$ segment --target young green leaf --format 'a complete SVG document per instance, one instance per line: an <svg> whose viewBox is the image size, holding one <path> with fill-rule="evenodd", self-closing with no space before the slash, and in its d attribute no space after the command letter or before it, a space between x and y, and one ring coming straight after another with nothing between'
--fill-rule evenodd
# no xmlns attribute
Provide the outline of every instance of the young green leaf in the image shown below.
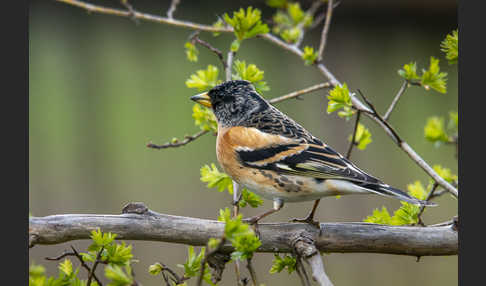
<svg viewBox="0 0 486 286"><path fill-rule="evenodd" d="M421 83L423 87L427 90L431 88L441 93L446 93L446 79L447 73L443 72L440 72L439 60L431 56L430 61L429 70L424 70L421 79Z"/></svg>
<svg viewBox="0 0 486 286"><path fill-rule="evenodd" d="M305 46L304 48L304 52L302 55L302 59L304 60L305 64L306 65L310 65L314 64L315 60L316 60L318 55L317 51L314 51L313 47Z"/></svg>
<svg viewBox="0 0 486 286"><path fill-rule="evenodd" d="M261 11L257 9L253 9L250 5L246 11L242 8L238 11L233 13L233 17L229 17L227 13L224 14L224 19L229 25L233 27L236 38L241 42L242 40L254 37L260 34L265 34L269 32L269 29L267 25L262 23L261 18Z"/></svg>
<svg viewBox="0 0 486 286"><path fill-rule="evenodd" d="M125 267L125 269L117 265L107 265L105 268L105 276L110 280L111 280L108 286L127 286L132 285L133 281L133 277L131 275L131 268L128 266Z"/></svg>
<svg viewBox="0 0 486 286"><path fill-rule="evenodd" d="M457 131L458 127L458 112L450 111L449 114L449 121L448 126L449 128L454 130Z"/></svg>
<svg viewBox="0 0 486 286"><path fill-rule="evenodd" d="M357 144L358 149L363 150L365 149L368 144L372 142L371 135L370 131L362 124L358 122L354 143ZM348 138L349 141L351 141L353 136L353 134L351 134Z"/></svg>
<svg viewBox="0 0 486 286"><path fill-rule="evenodd" d="M442 51L447 54L445 55L446 59L448 60L449 64L456 64L458 60L458 30L453 30L451 34L448 34L444 40L442 41L440 46Z"/></svg>
<svg viewBox="0 0 486 286"><path fill-rule="evenodd" d="M452 173L452 171L448 168L442 167L442 166L437 164L433 166L434 171L438 173L437 174L445 180L450 183L452 183L458 180L458 176Z"/></svg>
<svg viewBox="0 0 486 286"><path fill-rule="evenodd" d="M249 205L254 208L255 208L263 204L263 201L259 196L252 192L246 189L243 189L241 194L241 198L239 202L239 206L243 208Z"/></svg>
<svg viewBox="0 0 486 286"><path fill-rule="evenodd" d="M224 22L221 18L217 18L219 19L211 25L215 28L223 28L224 26ZM220 35L220 32L212 32L213 36L215 36L215 37Z"/></svg>
<svg viewBox="0 0 486 286"><path fill-rule="evenodd" d="M60 263L58 267L60 271L66 275L67 276L71 276L73 273L73 267L72 263L69 259L65 259L64 262Z"/></svg>
<svg viewBox="0 0 486 286"><path fill-rule="evenodd" d="M416 68L416 63L414 62L410 62L409 64L405 64L403 68L403 69L398 70L398 74L402 77L409 81L415 80L421 78L417 75Z"/></svg>
<svg viewBox="0 0 486 286"><path fill-rule="evenodd" d="M207 108L196 103L193 107L193 111L192 116L195 121L195 125L199 127L200 127L201 130L210 131L216 133L218 128L216 118L214 114L211 109Z"/></svg>
<svg viewBox="0 0 486 286"><path fill-rule="evenodd" d="M185 83L188 88L195 88L201 91L209 90L210 89L221 83L221 80L218 80L218 76L219 72L218 68L212 65L208 65L207 70L200 70L196 71L196 74L192 74L189 79L187 79Z"/></svg>
<svg viewBox="0 0 486 286"><path fill-rule="evenodd" d="M187 59L191 62L197 62L198 60L198 56L199 52L195 44L194 44L190 42L186 42L185 45L185 51Z"/></svg>
<svg viewBox="0 0 486 286"><path fill-rule="evenodd" d="M164 268L160 263L156 263L151 265L150 264L148 271L151 275L155 275L154 276L159 274Z"/></svg>
<svg viewBox="0 0 486 286"><path fill-rule="evenodd" d="M291 274L296 268L296 259L294 256L286 255L282 258L279 254L275 253L274 258L272 262L272 266L269 272L270 274L279 273L286 268L288 272L288 274Z"/></svg>
<svg viewBox="0 0 486 286"><path fill-rule="evenodd" d="M106 262L117 265L124 266L129 265L133 257L132 250L132 246L130 245L127 246L124 241L120 244L114 243L107 246L106 247Z"/></svg>
<svg viewBox="0 0 486 286"><path fill-rule="evenodd" d="M338 112L338 116L348 119L354 114L354 110L352 110L352 106L350 94L346 82L342 85L338 85L333 89L329 92L328 99L329 99L328 103L327 112L330 113L342 109L342 110Z"/></svg>
<svg viewBox="0 0 486 286"><path fill-rule="evenodd" d="M428 193L420 181L416 180L413 184L409 184L407 185L407 189L410 195L420 200L425 200L427 197Z"/></svg>
<svg viewBox="0 0 486 286"><path fill-rule="evenodd" d="M251 64L247 65L245 61L235 60L233 67L235 74L231 75L233 80L246 80L252 83L257 91L260 93L270 90L267 84L264 80L264 71L260 70L255 64Z"/></svg>
<svg viewBox="0 0 486 286"><path fill-rule="evenodd" d="M363 220L364 222L380 224L389 225L391 224L392 219L387 209L383 206L381 211L378 209L374 209L372 215L371 215L367 217Z"/></svg>
<svg viewBox="0 0 486 286"><path fill-rule="evenodd" d="M231 255L233 260L242 260L252 258L254 252L260 247L261 243L259 239L255 234L248 224L243 223L241 214L234 218L231 218L231 213L229 209L225 208L224 210L220 210L220 214L218 218L219 221L225 222L224 237L229 241L230 241L235 250Z"/></svg>
<svg viewBox="0 0 486 286"><path fill-rule="evenodd" d="M233 194L233 189L232 180L226 173L220 172L214 163L211 163L211 166L205 165L200 169L200 173L201 177L200 179L202 182L206 182L208 187L211 188L217 187L219 192L223 192L224 190L228 190L228 193Z"/></svg>
<svg viewBox="0 0 486 286"><path fill-rule="evenodd" d="M444 126L444 119L435 116L433 117L428 118L427 122L424 128L424 135L426 139L432 142L448 142L449 138L445 131Z"/></svg>
<svg viewBox="0 0 486 286"><path fill-rule="evenodd" d="M291 27L293 28L288 28L283 30L280 34L281 37L288 43L296 43L299 38L300 38L302 31L302 30L297 27Z"/></svg>

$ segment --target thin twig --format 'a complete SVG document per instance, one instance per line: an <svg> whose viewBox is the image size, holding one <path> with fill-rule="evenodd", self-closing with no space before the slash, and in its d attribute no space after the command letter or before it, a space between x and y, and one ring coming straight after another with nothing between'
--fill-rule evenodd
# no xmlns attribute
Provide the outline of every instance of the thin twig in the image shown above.
<svg viewBox="0 0 486 286"><path fill-rule="evenodd" d="M86 286L87 285L91 285L91 281L94 276L96 268L100 262L101 260L101 256L104 249L104 246L102 246L96 257L96 259L89 273L89 274Z"/></svg>
<svg viewBox="0 0 486 286"><path fill-rule="evenodd" d="M152 143L148 143L146 146L149 148L159 149L172 148L183 146L210 132L206 130L202 130L195 134L190 136L186 135L184 140L182 141L168 142L162 145L157 145Z"/></svg>
<svg viewBox="0 0 486 286"><path fill-rule="evenodd" d="M313 29L320 25L320 24L325 18L327 13L326 12L328 11L325 11L317 16L314 20L310 27L310 29ZM333 4L333 10L341 4L341 1L338 1Z"/></svg>
<svg viewBox="0 0 486 286"><path fill-rule="evenodd" d="M232 182L233 186L233 203L232 201L233 207L233 217L237 217L239 212L239 202L241 198L242 193L240 191L240 186L237 182L233 180ZM241 283L241 278L240 265L239 260L236 260L234 264L235 269L235 273L237 284L238 285L242 284Z"/></svg>
<svg viewBox="0 0 486 286"><path fill-rule="evenodd" d="M250 274L251 279L254 286L259 286L260 284L258 282L255 270L254 269L252 263L251 258L248 258L247 261L247 268Z"/></svg>
<svg viewBox="0 0 486 286"><path fill-rule="evenodd" d="M420 206L419 212L417 216L418 218L418 224L422 226L425 226L424 222L422 220L421 215L422 215L424 211L426 206L425 205L421 205L423 206ZM432 197L435 191L438 186L437 182L436 184L435 182L431 190L427 196L425 200L425 201L429 201Z"/></svg>
<svg viewBox="0 0 486 286"><path fill-rule="evenodd" d="M127 1L129 0L120 0L121 4L126 7L128 11L131 19L138 25L140 23L138 19L135 16L135 10L134 10L132 5Z"/></svg>
<svg viewBox="0 0 486 286"><path fill-rule="evenodd" d="M328 82L324 83L322 83L314 85L304 89L292 92L288 94L275 98L269 100L269 102L273 104L276 103L290 99L295 98L297 98L302 95L305 94L321 89L331 87L331 84Z"/></svg>
<svg viewBox="0 0 486 286"><path fill-rule="evenodd" d="M405 91L408 85L408 81L406 80L405 79L400 89L395 97L392 102L387 111L383 117L384 120L387 121L391 113L395 107L398 101Z"/></svg>
<svg viewBox="0 0 486 286"><path fill-rule="evenodd" d="M72 252L64 251L62 254L56 257L45 257L46 260L52 261L56 261L60 260L65 257L69 256L73 256L77 257L82 267L86 269L88 272L88 274L91 273L91 268L86 264L81 256L72 245L71 248L74 251ZM102 286L102 284L95 274L93 272L93 277L98 284L98 285Z"/></svg>
<svg viewBox="0 0 486 286"><path fill-rule="evenodd" d="M232 78L232 69L233 61L235 53L236 52L234 52L230 50L228 53L227 58L227 63L225 73L226 71L225 77L226 75L226 81L230 81Z"/></svg>
<svg viewBox="0 0 486 286"><path fill-rule="evenodd" d="M304 38L305 34L305 29L304 24L305 26L306 21L301 21L297 26L296 28L300 30L299 38L297 40L294 44L294 46L299 47L301 44ZM306 14L312 17L314 16L314 15L317 11L323 4L323 2L321 1L314 1L311 6L305 13Z"/></svg>
<svg viewBox="0 0 486 286"><path fill-rule="evenodd" d="M221 250L224 245L226 241L226 239L223 234L223 236L220 242L216 248L211 251L208 251L205 255L201 262L199 274L198 279L196 285L200 286L201 284L202 286L202 282L205 270L206 265L209 258ZM206 245L206 249L209 249L209 247L210 246Z"/></svg>
<svg viewBox="0 0 486 286"><path fill-rule="evenodd" d="M322 60L325 47L327 41L328 33L330 26L332 16L333 6L333 0L328 0L328 6L327 10L325 23L322 31L319 49L318 52L317 62L321 62Z"/></svg>
<svg viewBox="0 0 486 286"><path fill-rule="evenodd" d="M311 286L309 278L307 274L304 266L301 259L297 254L296 257L296 271L300 279L303 286Z"/></svg>
<svg viewBox="0 0 486 286"><path fill-rule="evenodd" d="M361 113L362 112L358 110L356 115L356 119L354 127L352 136L351 141L348 148L347 152L346 157L348 160L350 158L353 147L356 145L355 139L356 141L356 135L359 123Z"/></svg>
<svg viewBox="0 0 486 286"><path fill-rule="evenodd" d="M173 19L173 13L176 11L177 7L178 3L179 5L180 0L172 0L171 3L171 4L167 12L167 16L169 19Z"/></svg>
<svg viewBox="0 0 486 286"><path fill-rule="evenodd" d="M225 72L227 68L227 64L225 60L224 59L223 53L218 49L212 46L212 45L205 41L199 38L199 31L195 31L190 37L190 41L192 42L196 42L210 50L212 52L216 54L220 60L223 66L223 69Z"/></svg>

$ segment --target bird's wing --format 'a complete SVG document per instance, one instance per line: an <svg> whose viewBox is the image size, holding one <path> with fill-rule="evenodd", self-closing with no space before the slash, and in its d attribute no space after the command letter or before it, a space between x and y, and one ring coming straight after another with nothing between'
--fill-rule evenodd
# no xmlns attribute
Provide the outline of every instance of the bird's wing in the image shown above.
<svg viewBox="0 0 486 286"><path fill-rule="evenodd" d="M237 157L241 164L249 167L266 170L272 170L281 173L311 177L318 179L338 179L347 180L359 183L376 184L381 184L382 182L366 173L358 168L348 160L328 146L321 142L319 144L309 143L304 139L297 140L290 139L282 136L265 133L253 128L245 128L245 133L241 132L235 132L240 139L230 135L234 132L230 132L226 135L233 137L234 146Z"/></svg>

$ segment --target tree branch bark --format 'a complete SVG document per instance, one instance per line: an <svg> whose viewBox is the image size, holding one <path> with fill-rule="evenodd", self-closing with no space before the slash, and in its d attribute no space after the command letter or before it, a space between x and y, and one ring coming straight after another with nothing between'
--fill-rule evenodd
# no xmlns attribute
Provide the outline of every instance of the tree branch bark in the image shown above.
<svg viewBox="0 0 486 286"><path fill-rule="evenodd" d="M260 237L262 244L257 252L292 252L292 237L297 233L306 231L311 234L317 248L320 252L357 253L379 253L418 256L458 255L458 233L456 224L448 224L439 226L419 227L390 226L366 223L321 223L319 230L309 224L297 223L264 223L259 225ZM210 237L221 237L224 230L224 224L214 220L160 214L150 210L144 205L140 203L127 204L122 215L86 214L68 214L29 218L29 247L39 244L57 244L73 240L90 239L90 232L98 228L102 231L116 233L117 239L155 241L175 243L197 246L205 246ZM226 244L221 249L221 253L228 253L233 250L230 244Z"/></svg>

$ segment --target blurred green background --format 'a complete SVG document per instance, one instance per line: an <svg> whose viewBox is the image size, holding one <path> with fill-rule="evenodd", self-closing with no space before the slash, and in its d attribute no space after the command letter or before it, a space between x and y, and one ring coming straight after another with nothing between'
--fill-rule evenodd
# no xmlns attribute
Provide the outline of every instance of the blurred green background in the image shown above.
<svg viewBox="0 0 486 286"><path fill-rule="evenodd" d="M201 47L199 63L191 63L186 60L183 45L192 31L172 26L143 22L137 25L129 19L88 13L81 9L52 1L33 1L30 8L29 27L29 208L34 216L68 213L119 213L127 202L142 201L155 211L169 214L216 219L219 209L230 205L231 197L206 187L198 178L201 165L216 162L214 136L207 135L184 147L158 151L144 147L149 140L157 144L198 131L191 117L193 102L188 99L197 91L186 88L184 82L192 73L211 64L221 67L216 57ZM414 87L408 90L391 117L391 123L408 143L430 164L443 164L457 174L457 163L452 145L436 148L423 138L423 128L427 118L434 115L447 116L450 110L458 110L457 66L449 66L439 48L440 41L457 26L456 1L343 1L334 14L324 59L327 67L353 90L360 89L372 100L379 111L384 112L402 84L396 71L411 60L417 61L419 69L428 67L430 55L441 59L441 69L449 73L447 95ZM424 257L417 263L415 257L372 254L335 254L323 255L328 274L335 285L457 285L457 257ZM237 58L253 63L265 71L265 78L271 89L263 95L269 99L325 80L315 68L304 66L301 59L263 40L253 39L243 42ZM359 166L390 184L403 189L410 183L420 179L425 185L428 179L424 172L407 157L375 123L366 118L362 122L371 130L373 141L365 151L354 149L352 158ZM326 112L326 91L322 90L298 100L278 103L279 108L342 153L346 152L353 124ZM399 207L399 201L375 196L349 196L338 199L330 198L322 200L317 213L318 220L342 222L360 221L378 207L385 205L391 211ZM152 277L146 272L150 264L162 262L173 267L186 259L186 245L130 241L134 246L136 279L144 285L161 285L160 277ZM273 12L263 1L182 1L175 13L176 18L211 24L218 15L251 5L262 9L264 18L269 19ZM258 254L254 262L260 281L268 285L294 285L300 282L295 274L269 275L272 254ZM87 246L86 240L51 246L37 246L29 251L30 261L44 264L51 275L57 273L57 263L43 260L47 256L56 256L71 245L81 249ZM447 220L457 213L457 202L446 194L436 201L441 206L425 211L424 221L429 224ZM283 210L265 221L284 221L307 214L313 202L287 204ZM165 16L170 0L160 1L131 1L136 9ZM226 52L233 38L229 33L215 38L209 33L202 33L201 37ZM304 45L318 46L320 32L320 27L307 33ZM221 285L234 285L233 266L228 266ZM262 208L242 210L245 216L254 215L272 206L267 200ZM119 1L92 1L119 9ZM309 1L301 1L304 7L309 7Z"/></svg>

